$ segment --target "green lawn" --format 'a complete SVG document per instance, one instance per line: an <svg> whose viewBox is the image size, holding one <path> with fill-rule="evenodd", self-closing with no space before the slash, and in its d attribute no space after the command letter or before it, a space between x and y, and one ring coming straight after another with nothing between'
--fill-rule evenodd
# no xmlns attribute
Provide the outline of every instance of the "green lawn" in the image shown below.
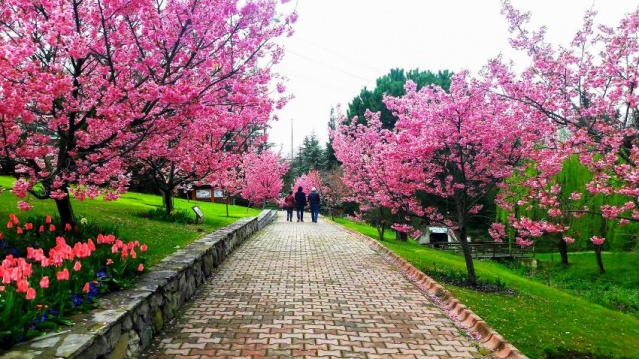
<svg viewBox="0 0 639 359"><path fill-rule="evenodd" d="M587 357L585 353L596 353L598 358L639 358L639 319L632 315L609 309L567 292L524 277L499 264L488 261L476 261L476 270L480 279L495 280L499 279L509 287L517 291L517 295L479 293L475 291L450 285L444 286L515 346L531 358L546 358L545 350L560 352L555 358L568 357L567 350L578 354L570 358ZM466 270L463 258L455 255L424 247L413 241L401 242L394 240L394 235L390 234L382 244L408 261L421 270L427 272L434 267L443 270ZM337 222L376 239L377 235L375 229L337 218Z"/></svg>
<svg viewBox="0 0 639 359"><path fill-rule="evenodd" d="M80 202L72 199L75 216L79 219L85 217L89 221L94 221L102 225L117 228L117 232L122 239L131 240L138 240L147 244L149 249L147 253L147 266L152 266L177 249L190 243L204 234L234 222L239 218L258 215L260 210L237 206L229 206L229 217L226 217L226 210L225 205L206 202L198 202L181 199L175 199L175 208L186 210L192 213L191 207L197 204L204 214L204 220L202 224L196 225L188 225L155 221L145 218L146 214L151 210L161 206L161 197L157 196L130 192L124 195L117 201L88 200ZM13 178L0 176L0 185L4 190L0 197L0 218L8 218L8 213L15 213L21 216L16 205L18 199L9 190L14 182ZM52 200L38 200L34 198L28 198L34 209L28 214L51 215L57 215L55 204Z"/></svg>
<svg viewBox="0 0 639 359"><path fill-rule="evenodd" d="M594 252L569 253L569 266L565 267L558 263L558 254L540 254L536 256L540 264L539 268L532 272L526 274L532 275L534 279L546 284L559 288L598 304L614 309L630 313L639 318L639 252L617 252L609 253L605 252L601 255L607 273L599 273Z"/></svg>

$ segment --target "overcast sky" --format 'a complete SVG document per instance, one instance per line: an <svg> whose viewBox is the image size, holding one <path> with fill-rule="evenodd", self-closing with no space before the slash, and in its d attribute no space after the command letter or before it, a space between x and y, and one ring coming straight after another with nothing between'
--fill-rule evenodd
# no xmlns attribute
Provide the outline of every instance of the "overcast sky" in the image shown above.
<svg viewBox="0 0 639 359"><path fill-rule="evenodd" d="M456 72L464 68L476 72L492 58L500 54L519 63L523 62L523 57L509 49L507 22L500 12L500 0L297 0L286 5L296 6L299 16L293 36L284 40L286 55L274 70L289 78L286 92L296 97L276 114L280 120L272 123L268 139L282 149L282 155L289 157L291 150L291 122L293 129L293 145L296 152L305 136L315 133L323 145L328 139L327 126L331 108L341 104L344 109L364 86L373 90L376 79L386 74L393 68L429 70L434 72L446 69ZM616 26L623 15L632 11L639 5L637 0L513 0L516 8L532 12L532 24L536 27L547 25L547 38L554 43L568 44L582 23L584 12L592 7L598 11L597 23Z"/></svg>

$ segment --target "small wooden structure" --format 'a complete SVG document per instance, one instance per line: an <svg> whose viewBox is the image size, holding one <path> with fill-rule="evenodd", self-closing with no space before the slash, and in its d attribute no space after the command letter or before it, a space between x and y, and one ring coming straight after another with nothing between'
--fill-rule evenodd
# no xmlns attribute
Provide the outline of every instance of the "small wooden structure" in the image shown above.
<svg viewBox="0 0 639 359"><path fill-rule="evenodd" d="M208 185L203 185L199 186L194 186L192 191L191 193L192 197L191 198L195 200L202 201L213 201L214 197L213 196L213 190L212 186Z"/></svg>
<svg viewBox="0 0 639 359"><path fill-rule="evenodd" d="M188 197L193 200L220 203L227 203L228 200L226 191L222 188L218 187L214 187L210 185L202 185L198 186L193 186L193 189L188 192Z"/></svg>
<svg viewBox="0 0 639 359"><path fill-rule="evenodd" d="M427 244L452 243L456 241L449 228L445 227L429 226L420 236L416 238L417 242L421 244Z"/></svg>

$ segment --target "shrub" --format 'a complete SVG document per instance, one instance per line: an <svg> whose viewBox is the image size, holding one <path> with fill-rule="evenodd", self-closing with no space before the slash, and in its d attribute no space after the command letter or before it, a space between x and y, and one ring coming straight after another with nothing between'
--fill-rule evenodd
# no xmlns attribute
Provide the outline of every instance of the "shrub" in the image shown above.
<svg viewBox="0 0 639 359"><path fill-rule="evenodd" d="M517 293L512 289L507 288L505 283L499 278L492 280L486 280L478 278L476 286L470 286L468 283L468 274L464 271L452 269L440 269L435 266L428 268L423 272L425 273L437 281L442 283L449 284L459 287L463 287L476 290L481 292L492 293L500 293L505 294L514 295Z"/></svg>
<svg viewBox="0 0 639 359"><path fill-rule="evenodd" d="M172 211L169 215L164 208L160 207L149 211L148 214L149 219L154 220L172 223L190 224L194 222L193 218L193 214L186 210L180 209L176 209Z"/></svg>

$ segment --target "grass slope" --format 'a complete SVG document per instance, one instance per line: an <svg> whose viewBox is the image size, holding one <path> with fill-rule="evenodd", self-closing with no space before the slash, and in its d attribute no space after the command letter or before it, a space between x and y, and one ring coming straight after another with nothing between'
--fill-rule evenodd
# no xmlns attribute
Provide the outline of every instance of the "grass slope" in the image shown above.
<svg viewBox="0 0 639 359"><path fill-rule="evenodd" d="M181 199L175 199L175 209L187 210L192 213L191 207L197 204L204 214L204 222L199 225L188 225L155 221L145 218L150 210L160 207L162 202L159 196L136 193L131 192L123 195L118 201L89 200L81 201L72 200L74 212L78 219L85 217L89 221L94 221L110 229L115 228L122 239L131 240L138 240L147 244L149 248L147 255L147 267L152 266L177 249L190 243L204 234L234 222L239 218L258 215L260 210L237 206L229 206L229 217L226 217L226 205L207 202L198 202ZM17 204L18 199L9 191L15 180L9 177L0 176L0 187L5 190L0 195L0 224L3 219L8 219L8 213L15 213L25 219L27 215L18 213ZM30 197L29 202L34 208L28 215L58 215L55 204L52 200L38 200Z"/></svg>
<svg viewBox="0 0 639 359"><path fill-rule="evenodd" d="M446 284L445 287L515 346L531 358L557 357L568 358L588 357L613 358L639 358L639 320L631 315L608 309L566 292L523 277L496 263L485 261L476 261L476 270L480 278L485 279L499 280L518 292L516 296L482 293ZM427 272L434 267L443 270L465 270L464 260L459 256L424 247L413 241L401 242L391 239L386 239L382 244L408 261L420 270ZM339 219L335 220L340 224L376 239L376 229ZM557 353L556 356L548 356L546 351ZM597 356L586 356L594 352ZM574 352L573 356L569 356L568 352ZM386 237L394 238L393 234Z"/></svg>
<svg viewBox="0 0 639 359"><path fill-rule="evenodd" d="M569 253L569 267L561 266L557 254L539 254L535 257L540 261L540 268L534 271L527 270L522 272L541 282L564 290L593 302L609 308L627 312L639 318L639 252L602 252L602 258L607 273L599 273L594 252L583 252Z"/></svg>

